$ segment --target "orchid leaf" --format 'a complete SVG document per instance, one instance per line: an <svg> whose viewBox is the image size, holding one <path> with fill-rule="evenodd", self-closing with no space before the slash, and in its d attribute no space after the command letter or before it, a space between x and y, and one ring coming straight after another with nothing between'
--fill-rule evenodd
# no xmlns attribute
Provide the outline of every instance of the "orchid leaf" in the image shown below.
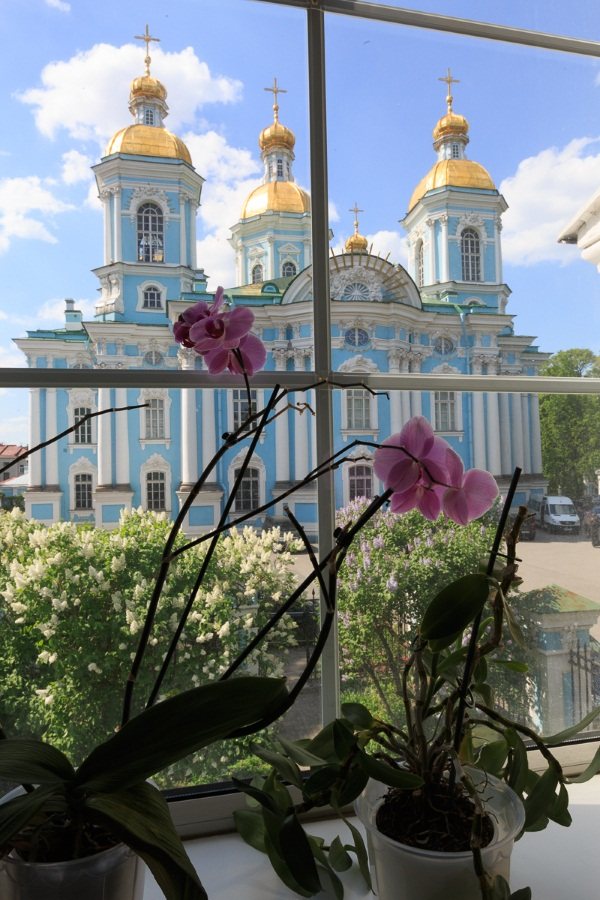
<svg viewBox="0 0 600 900"><path fill-rule="evenodd" d="M538 822L541 818L548 818L556 798L556 788L559 782L558 773L554 766L550 766L536 782L533 788L525 800L524 804L526 816L525 825L525 829L528 830Z"/></svg>
<svg viewBox="0 0 600 900"><path fill-rule="evenodd" d="M364 789L369 779L369 775L361 764L355 764L351 766L346 775L335 784L331 793L331 804L337 808L342 807L354 801Z"/></svg>
<svg viewBox="0 0 600 900"><path fill-rule="evenodd" d="M600 716L600 708L597 707L577 723L560 732L550 736L545 736L542 738L545 744L551 746L559 744L576 736L595 720Z"/></svg>
<svg viewBox="0 0 600 900"><path fill-rule="evenodd" d="M236 829L242 838L248 845L261 852L266 854L265 839L265 825L262 813L259 809L241 809L234 811L233 816Z"/></svg>
<svg viewBox="0 0 600 900"><path fill-rule="evenodd" d="M341 872L345 871L352 866L352 860L346 849L337 835L331 843L329 853L329 861L334 870Z"/></svg>
<svg viewBox="0 0 600 900"><path fill-rule="evenodd" d="M423 784L423 779L414 773L397 768L366 754L361 754L361 763L366 773L375 780L381 781L388 786L399 788L405 790L413 790L419 787Z"/></svg>
<svg viewBox="0 0 600 900"><path fill-rule="evenodd" d="M295 813L293 813L285 817L280 829L279 840L282 854L288 865L291 873L301 886L317 894L321 889L321 884L311 847L306 834Z"/></svg>
<svg viewBox="0 0 600 900"><path fill-rule="evenodd" d="M167 900L207 900L207 895L173 825L167 804L158 790L146 782L116 793L108 794L96 794L85 799L86 809L97 816L104 824L109 823L112 831L129 846L146 862Z"/></svg>
<svg viewBox="0 0 600 900"><path fill-rule="evenodd" d="M578 776L568 779L569 783L582 783L588 781L600 771L600 748L598 748L595 753L591 761L584 771Z"/></svg>
<svg viewBox="0 0 600 900"><path fill-rule="evenodd" d="M323 765L327 760L309 751L306 747L312 741L302 741L292 742L278 735L278 742L292 760L299 765L311 767L317 765Z"/></svg>
<svg viewBox="0 0 600 900"><path fill-rule="evenodd" d="M350 831L354 842L354 850L362 877L370 890L372 889L372 884L370 872L368 854L362 834L348 819L342 816L343 820Z"/></svg>
<svg viewBox="0 0 600 900"><path fill-rule="evenodd" d="M0 778L12 782L42 784L55 784L71 781L75 776L75 770L66 756L60 751L51 745L37 740L21 738L9 738L0 741Z"/></svg>
<svg viewBox="0 0 600 900"><path fill-rule="evenodd" d="M355 728L361 730L368 730L374 727L377 723L367 708L362 704L354 702L355 703L343 703L341 707L342 714L351 724Z"/></svg>
<svg viewBox="0 0 600 900"><path fill-rule="evenodd" d="M185 756L227 736L237 728L257 722L265 715L277 707L287 696L284 679L253 677L242 677L225 681L215 682L181 693L146 710L131 720L110 739L96 747L83 762L76 775L76 783L88 791L109 791L139 783Z"/></svg>
<svg viewBox="0 0 600 900"><path fill-rule="evenodd" d="M275 769L283 780L288 782L301 789L302 783L301 774L297 765L281 754L261 745L253 744L252 749L257 756Z"/></svg>
<svg viewBox="0 0 600 900"><path fill-rule="evenodd" d="M504 732L504 736L512 752L508 769L508 775L507 782L512 789L520 796L525 789L529 769L527 751L523 741L515 729L508 729Z"/></svg>
<svg viewBox="0 0 600 900"><path fill-rule="evenodd" d="M0 847L3 847L34 819L52 796L53 802L56 795L56 787L52 785L45 785L37 788L33 792L25 793L5 802L0 805Z"/></svg>
<svg viewBox="0 0 600 900"><path fill-rule="evenodd" d="M425 640L436 641L438 645L446 640L451 643L457 633L465 628L481 611L489 596L489 580L485 574L469 574L458 579L440 591L431 602L426 610L421 623L421 634Z"/></svg>
<svg viewBox="0 0 600 900"><path fill-rule="evenodd" d="M508 752L508 746L504 738L484 745L479 753L478 766L487 772L494 775L499 776L507 756Z"/></svg>

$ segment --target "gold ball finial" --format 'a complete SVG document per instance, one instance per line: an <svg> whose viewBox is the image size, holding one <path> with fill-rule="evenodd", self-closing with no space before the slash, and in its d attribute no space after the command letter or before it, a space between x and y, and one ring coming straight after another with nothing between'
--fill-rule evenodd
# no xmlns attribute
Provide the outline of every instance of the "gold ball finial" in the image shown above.
<svg viewBox="0 0 600 900"><path fill-rule="evenodd" d="M447 84L447 94L446 98L447 108L447 113L450 114L452 113L453 98L451 91L451 85L454 83L460 83L460 80L453 78L451 72L450 68L448 67L446 76L437 79Z"/></svg>
<svg viewBox="0 0 600 900"><path fill-rule="evenodd" d="M354 234L348 238L345 243L345 249L349 252L362 252L367 250L368 242L366 238L359 234L358 227L359 229L358 213L365 210L358 208L356 200L354 206L349 211L354 213Z"/></svg>
<svg viewBox="0 0 600 900"><path fill-rule="evenodd" d="M273 81L273 86L264 88L264 90L273 93L274 97L273 110L273 123L262 130L259 136L259 146L261 151L265 152L277 147L284 147L292 151L295 144L295 136L292 131L280 123L279 118L278 94L283 93L287 93L287 90L279 87L276 76Z"/></svg>

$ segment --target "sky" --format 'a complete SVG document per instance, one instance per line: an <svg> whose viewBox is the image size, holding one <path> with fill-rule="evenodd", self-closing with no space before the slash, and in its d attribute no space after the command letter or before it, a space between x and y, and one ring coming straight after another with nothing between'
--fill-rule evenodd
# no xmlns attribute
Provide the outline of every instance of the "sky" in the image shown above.
<svg viewBox="0 0 600 900"><path fill-rule="evenodd" d="M65 298L73 297L86 318L92 317L99 282L90 270L102 264L102 216L91 166L101 159L110 136L131 121L127 103L131 80L144 71L144 43L133 38L148 28L161 42L151 44L151 73L166 85L170 112L165 126L185 140L197 170L205 179L198 219L198 263L209 275L209 289L236 283L228 229L238 220L244 199L263 176L257 135L272 119L272 95L264 90L278 78L281 121L296 133L294 176L303 188L309 187L305 17L302 11L251 0L178 0L174 3L79 0L0 0L0 275L0 366L23 366L24 358L12 341L28 329L62 325ZM600 274L571 247L557 243L558 235L600 185L600 61L331 15L326 22L329 202L333 249L339 250L352 230L355 202L361 209L358 225L377 253L405 265L406 249L402 224L412 191L434 162L431 131L445 109L446 85L439 80L450 68L458 83L453 85L454 109L471 123L468 156L485 166L510 207L503 217L504 279L512 290L507 312L516 315L516 333L532 335L543 352L584 346L600 353ZM600 7L590 2L491 0L406 0L394 5L600 40ZM11 392L0 397L0 442L26 441L26 416Z"/></svg>

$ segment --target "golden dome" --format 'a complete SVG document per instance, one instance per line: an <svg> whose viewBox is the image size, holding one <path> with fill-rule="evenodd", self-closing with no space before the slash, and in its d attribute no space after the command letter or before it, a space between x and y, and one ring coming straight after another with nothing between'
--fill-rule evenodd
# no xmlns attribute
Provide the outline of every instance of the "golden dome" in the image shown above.
<svg viewBox="0 0 600 900"><path fill-rule="evenodd" d="M436 162L424 178L419 182L410 199L408 210L410 211L422 197L430 191L444 187L463 187L481 190L495 190L494 182L485 168L480 164L471 160L463 159L444 159Z"/></svg>
<svg viewBox="0 0 600 900"><path fill-rule="evenodd" d="M164 128L137 124L133 124L120 130L113 136L106 149L106 156L116 153L144 156L153 156L183 160L191 165L191 157L188 149L182 140Z"/></svg>
<svg viewBox="0 0 600 900"><path fill-rule="evenodd" d="M259 148L264 152L280 147L293 150L295 143L295 136L293 132L278 121L274 122L262 130L259 136Z"/></svg>
<svg viewBox="0 0 600 900"><path fill-rule="evenodd" d="M367 250L368 242L365 237L356 232L347 239L345 243L345 250L349 252L362 252Z"/></svg>
<svg viewBox="0 0 600 900"><path fill-rule="evenodd" d="M130 96L130 101L135 98L140 97L157 98L163 101L166 101L167 91L163 84L157 79L147 74L134 78L131 85Z"/></svg>
<svg viewBox="0 0 600 900"><path fill-rule="evenodd" d="M283 181L273 181L264 183L252 191L246 200L242 209L241 218L244 219L261 214L268 211L281 212L302 213L311 212L310 196L293 182Z"/></svg>
<svg viewBox="0 0 600 900"><path fill-rule="evenodd" d="M450 111L438 120L433 132L434 141L438 141L441 138L454 135L459 136L467 136L469 129L469 124L465 117Z"/></svg>

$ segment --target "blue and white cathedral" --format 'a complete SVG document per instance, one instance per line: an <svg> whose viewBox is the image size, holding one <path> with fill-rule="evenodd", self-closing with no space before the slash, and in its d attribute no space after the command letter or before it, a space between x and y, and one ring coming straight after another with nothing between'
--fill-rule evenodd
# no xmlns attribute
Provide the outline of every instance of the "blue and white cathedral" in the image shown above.
<svg viewBox="0 0 600 900"><path fill-rule="evenodd" d="M510 290L502 280L501 217L507 206L484 166L467 158L468 121L454 112L449 73L447 110L433 130L435 162L412 193L403 222L408 237L409 269L372 253L359 229L358 206L354 204L354 232L330 261L333 369L356 374L357 386L334 394L334 426L338 450L356 439L383 440L414 414L424 414L470 466L488 468L505 486L516 464L522 467L519 501L544 491L537 395L529 394L400 391L376 398L359 385L364 372L535 375L549 354L540 353L530 337L516 335L506 308ZM85 321L72 300L66 300L64 328L32 330L16 342L34 368L200 369L202 358L174 344L171 324L190 303L212 298L196 259L196 219L204 178L195 170L186 145L165 128L167 89L151 74L148 54L145 74L132 81L129 108L134 122L116 133L94 170L104 215L103 259L94 271L101 287L93 321ZM44 523L70 519L115 528L123 509L141 507L175 516L197 477L216 451L219 436L237 426L247 413L246 391L229 389L40 388L31 390L29 444L36 445L98 410L145 403L141 410L107 414L82 423L73 433L30 458L30 484L25 496L27 515ZM307 371L313 367L311 232L311 197L294 182L294 133L279 121L278 86L274 83L273 121L258 137L264 168L263 183L250 193L231 232L237 285L225 291L230 304L251 306L255 314L254 330L268 347L268 370ZM235 512L249 511L302 480L317 463L314 418L290 410L279 416L264 436L244 480ZM243 446L223 457L186 517L185 530L191 534L209 530L216 522L240 464ZM358 447L336 474L336 505L379 491L367 450ZM317 532L316 492L313 484L294 492L288 503L311 537ZM253 388L251 401L261 408L266 391ZM265 521L279 521L283 511L279 506Z"/></svg>

